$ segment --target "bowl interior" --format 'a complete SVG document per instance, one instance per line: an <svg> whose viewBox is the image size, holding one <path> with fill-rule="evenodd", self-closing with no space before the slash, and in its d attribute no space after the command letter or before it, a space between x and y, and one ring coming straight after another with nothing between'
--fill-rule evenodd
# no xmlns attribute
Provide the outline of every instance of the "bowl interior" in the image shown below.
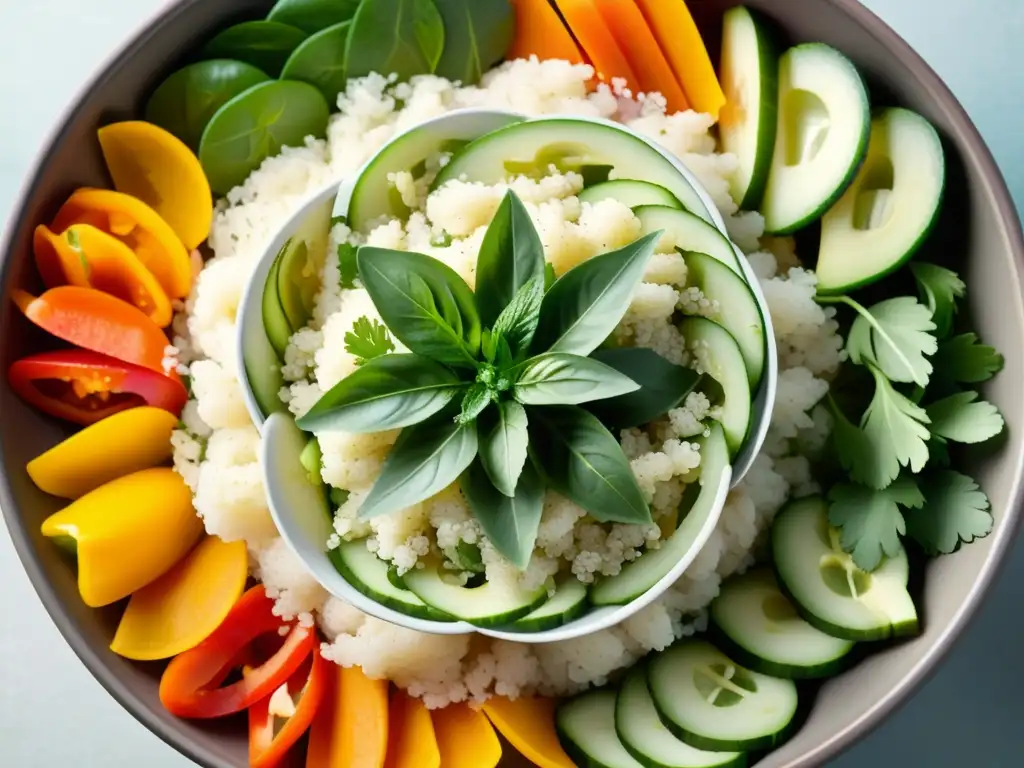
<svg viewBox="0 0 1024 768"><path fill-rule="evenodd" d="M825 41L847 53L869 78L876 100L897 103L920 112L936 125L946 141L950 177L943 217L928 257L960 264L973 296L972 321L985 341L1002 349L1006 367L984 394L999 407L1007 421L1009 437L997 455L977 453L970 470L990 496L997 523L991 536L952 555L918 567L915 593L924 621L922 637L876 654L821 687L810 715L793 739L758 763L761 768L810 768L823 764L903 701L946 651L978 606L1017 531L1024 411L1017 385L1024 375L1024 311L1021 300L1021 268L1024 251L1019 222L1004 183L974 127L942 82L897 36L855 0L747 0L782 25L791 42ZM5 366L41 340L14 308L9 296L15 288L37 289L30 253L33 226L52 217L63 200L77 187L108 185L94 130L106 122L140 116L147 94L195 48L220 28L239 19L265 15L271 0L183 0L169 6L113 57L56 128L11 215L3 246L0 335ZM159 703L157 687L161 666L128 663L108 651L123 605L98 612L84 607L78 595L73 568L39 535L38 524L61 505L35 488L25 472L25 463L64 437L66 429L26 407L4 383L0 386L0 463L0 500L13 541L39 596L65 638L100 682L145 725L206 768L241 768L248 763L245 719L208 723L184 722L169 715ZM689 4L707 41L718 40L721 14L734 0L704 0ZM529 765L509 749L503 768Z"/></svg>

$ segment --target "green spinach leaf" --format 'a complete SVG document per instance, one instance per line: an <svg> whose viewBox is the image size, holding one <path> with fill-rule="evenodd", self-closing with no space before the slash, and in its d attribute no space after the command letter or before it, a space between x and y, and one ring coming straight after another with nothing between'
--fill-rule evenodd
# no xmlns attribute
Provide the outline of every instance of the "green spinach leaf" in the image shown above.
<svg viewBox="0 0 1024 768"><path fill-rule="evenodd" d="M563 353L548 353L532 358L510 372L515 381L514 394L517 400L525 405L575 405L625 395L639 390L640 386L634 380L614 368L594 359Z"/></svg>
<svg viewBox="0 0 1024 768"><path fill-rule="evenodd" d="M411 351L450 365L475 368L481 340L481 325L472 291L459 275L442 262L422 254L362 246L357 255L359 276L386 325L396 337Z"/></svg>
<svg viewBox="0 0 1024 768"><path fill-rule="evenodd" d="M531 348L535 354L550 351L587 356L611 334L627 311L633 294L641 282L647 265L662 234L660 229L618 250L594 257L574 267L557 280L546 294L542 303L538 327Z"/></svg>
<svg viewBox="0 0 1024 768"><path fill-rule="evenodd" d="M487 230L478 254L476 276L476 298L483 325L490 327L526 285L535 279L543 280L544 260L543 246L527 210L516 194L509 190L496 212Z"/></svg>
<svg viewBox="0 0 1024 768"><path fill-rule="evenodd" d="M278 0L268 14L267 19L296 27L309 34L314 34L328 27L350 20L360 4L360 0Z"/></svg>
<svg viewBox="0 0 1024 768"><path fill-rule="evenodd" d="M371 0L360 3L351 23L345 60L345 68L348 78L363 77L372 73L397 76L399 80L405 81L416 75L435 73L445 46L445 29L441 16L432 0Z"/></svg>
<svg viewBox="0 0 1024 768"><path fill-rule="evenodd" d="M523 467L512 495L501 494L491 483L481 461L475 461L460 478L460 485L469 505L485 534L500 554L520 569L525 569L529 563L536 540L543 511L545 493L542 479L534 467L528 463Z"/></svg>
<svg viewBox="0 0 1024 768"><path fill-rule="evenodd" d="M201 50L200 57L204 59L220 59L241 61L250 64L272 77L279 76L285 63L291 54L307 37L306 33L292 26L274 21L262 20L253 20L239 23L225 29L214 36Z"/></svg>
<svg viewBox="0 0 1024 768"><path fill-rule="evenodd" d="M652 350L637 347L633 348L598 349L591 355L592 359L599 361L627 375L639 385L638 390L615 397L591 403L586 407L605 424L618 430L641 426L651 422L681 405L701 380L701 376L691 369L670 362Z"/></svg>
<svg viewBox="0 0 1024 768"><path fill-rule="evenodd" d="M323 395L313 408L296 422L300 429L311 432L340 431L355 433L375 432L401 428L424 421L448 405L460 388L459 378L447 368L426 358L411 354L390 354L370 360Z"/></svg>
<svg viewBox="0 0 1024 768"><path fill-rule="evenodd" d="M314 34L297 47L285 63L281 75L281 79L303 81L317 87L323 94L332 109L336 108L338 95L345 90L347 79L345 69L345 53L350 22L346 21L327 28Z"/></svg>
<svg viewBox="0 0 1024 768"><path fill-rule="evenodd" d="M536 458L536 465L545 473L552 488L585 510L599 522L651 523L651 513L626 457L614 436L591 414L576 406L532 408L529 412L530 448Z"/></svg>
<svg viewBox="0 0 1024 768"><path fill-rule="evenodd" d="M393 513L422 502L440 492L458 479L477 455L477 435L475 427L457 424L450 409L446 409L427 421L405 428L390 453L374 486L360 508L359 515L364 519Z"/></svg>
<svg viewBox="0 0 1024 768"><path fill-rule="evenodd" d="M528 416L523 406L514 401L501 401L490 417L481 420L478 424L480 447L480 459L490 481L501 494L508 497L515 495L518 482L527 458L529 438L528 433Z"/></svg>
<svg viewBox="0 0 1024 768"><path fill-rule="evenodd" d="M511 45L515 32L515 12L509 0L434 0L443 21L445 33L445 47L436 70L439 76L468 85L476 85L484 73L503 58Z"/></svg>

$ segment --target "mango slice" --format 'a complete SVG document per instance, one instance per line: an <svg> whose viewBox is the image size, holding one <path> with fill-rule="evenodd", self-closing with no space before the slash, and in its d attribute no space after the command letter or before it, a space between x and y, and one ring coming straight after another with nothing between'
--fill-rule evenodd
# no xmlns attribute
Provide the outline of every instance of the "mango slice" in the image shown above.
<svg viewBox="0 0 1024 768"><path fill-rule="evenodd" d="M133 594L123 615L110 648L120 656L139 661L161 660L173 657L196 646L219 626L242 594L248 574L248 558L246 544L242 541L227 543L214 536L207 536L180 562L160 578Z"/></svg>
<svg viewBox="0 0 1024 768"><path fill-rule="evenodd" d="M454 704L440 710L435 710L431 713L436 741L439 749L441 767L446 768L495 768L501 760L502 747L493 727L483 712L473 709L465 704Z"/></svg>
<svg viewBox="0 0 1024 768"><path fill-rule="evenodd" d="M213 215L213 202L211 189L197 157L185 143L163 128L144 121L124 121L99 128L98 137L107 166L117 191L136 197L151 207L171 226L188 250L194 249L209 236Z"/></svg>
<svg viewBox="0 0 1024 768"><path fill-rule="evenodd" d="M385 768L439 768L441 759L430 713L420 699L414 698L401 691L395 691L389 706L389 741L385 763Z"/></svg>
<svg viewBox="0 0 1024 768"><path fill-rule="evenodd" d="M151 583L168 571L191 549L204 529L193 507L191 491L180 476L170 468L154 468L137 472L110 482L86 494L45 520L41 527L42 535L67 543L73 542L77 558L79 592L88 607L101 607L118 601Z"/></svg>
<svg viewBox="0 0 1024 768"><path fill-rule="evenodd" d="M538 698L523 698L512 700L502 697L493 697L484 704L484 712L497 729L518 751L539 768L576 768L575 764L563 750L557 736L554 717L555 703L554 699Z"/></svg>

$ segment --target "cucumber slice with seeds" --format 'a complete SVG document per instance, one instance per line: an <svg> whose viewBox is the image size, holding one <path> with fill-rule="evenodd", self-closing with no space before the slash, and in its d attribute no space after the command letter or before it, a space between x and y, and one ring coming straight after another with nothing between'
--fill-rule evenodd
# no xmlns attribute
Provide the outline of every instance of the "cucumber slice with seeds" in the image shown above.
<svg viewBox="0 0 1024 768"><path fill-rule="evenodd" d="M706 641L694 640L676 645L652 660L647 668L647 683L658 712L667 728L681 740L697 749L712 751L750 751L774 748L785 739L797 711L798 697L796 686L792 681L774 678L745 669Z"/></svg>
<svg viewBox="0 0 1024 768"><path fill-rule="evenodd" d="M662 229L664 233L658 245L658 252L667 252L675 248L685 251L705 253L727 266L738 275L743 276L736 252L728 238L712 225L690 212L659 205L635 207L634 212L641 224L641 234L646 235Z"/></svg>
<svg viewBox="0 0 1024 768"><path fill-rule="evenodd" d="M742 768L747 765L746 754L741 752L715 752L698 750L675 737L661 721L646 683L646 669L642 666L636 666L630 671L616 697L615 716L615 730L624 748L645 768Z"/></svg>
<svg viewBox="0 0 1024 768"><path fill-rule="evenodd" d="M608 199L613 199L632 209L644 205L661 205L676 209L683 209L683 205L679 201L669 190L662 186L648 182L625 179L620 179L595 185L584 189L578 196L579 202L592 204Z"/></svg>
<svg viewBox="0 0 1024 768"><path fill-rule="evenodd" d="M428 566L411 570L405 574L403 580L407 588L428 605L453 617L481 627L495 627L512 623L530 614L549 599L546 586L530 591L523 590L512 584L501 584L490 581L476 587L464 587L446 580L436 568Z"/></svg>
<svg viewBox="0 0 1024 768"><path fill-rule="evenodd" d="M767 569L759 569L725 581L718 596L711 604L710 617L726 643L721 645L731 658L757 672L786 679L810 679L830 676L841 671L845 659L854 646L853 642L833 637L820 631L801 618L792 603L780 590L771 571Z"/></svg>
<svg viewBox="0 0 1024 768"><path fill-rule="evenodd" d="M866 573L855 566L850 555L841 549L838 532L829 525L827 503L820 497L809 497L790 503L775 519L771 532L773 559L780 588L793 602L800 615L811 625L834 637L850 640L881 640L893 636L917 635L919 625L916 608L907 590L909 567L905 551L901 548L897 556L886 559L874 573Z"/></svg>

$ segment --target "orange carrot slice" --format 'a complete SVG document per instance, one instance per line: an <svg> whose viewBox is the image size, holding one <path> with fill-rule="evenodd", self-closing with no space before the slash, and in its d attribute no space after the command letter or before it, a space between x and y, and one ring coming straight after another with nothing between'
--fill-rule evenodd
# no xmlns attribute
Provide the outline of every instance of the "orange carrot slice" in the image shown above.
<svg viewBox="0 0 1024 768"><path fill-rule="evenodd" d="M596 6L594 0L555 0L556 7L593 66L599 79L609 82L614 78L622 78L634 93L639 91L639 82L637 77Z"/></svg>
<svg viewBox="0 0 1024 768"><path fill-rule="evenodd" d="M585 63L580 49L548 0L512 0L516 16L516 30L512 45L506 56L509 60L525 58L535 54L539 60L565 60L575 64Z"/></svg>
<svg viewBox="0 0 1024 768"><path fill-rule="evenodd" d="M441 710L433 710L432 715L434 729L443 768L495 768L501 760L502 748L493 726L483 713L464 704L453 704Z"/></svg>
<svg viewBox="0 0 1024 768"><path fill-rule="evenodd" d="M684 0L635 0L683 89L690 106L697 111L717 117L726 100L706 47L695 22Z"/></svg>
<svg viewBox="0 0 1024 768"><path fill-rule="evenodd" d="M637 77L640 90L645 93L659 92L666 100L669 114L686 110L689 106L685 95L671 67L661 51L645 19L634 0L594 0L595 4Z"/></svg>

